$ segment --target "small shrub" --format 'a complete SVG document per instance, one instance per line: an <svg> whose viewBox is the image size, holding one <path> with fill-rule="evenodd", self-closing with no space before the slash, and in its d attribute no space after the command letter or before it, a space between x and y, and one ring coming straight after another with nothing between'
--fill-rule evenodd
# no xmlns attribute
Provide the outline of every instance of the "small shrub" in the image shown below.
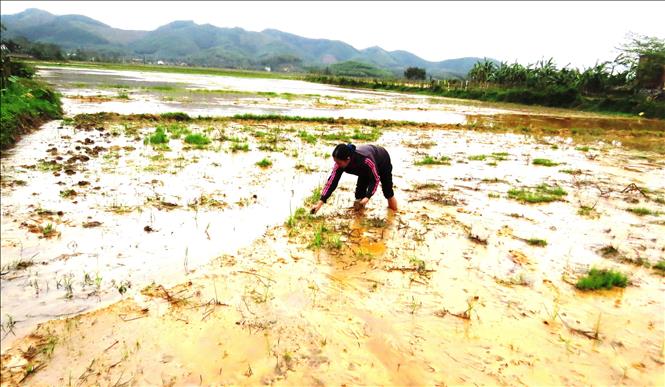
<svg viewBox="0 0 665 387"><path fill-rule="evenodd" d="M610 270L592 268L585 277L580 278L576 284L576 287L581 290L610 289L614 287L626 287L628 282L627 277L622 273Z"/></svg>

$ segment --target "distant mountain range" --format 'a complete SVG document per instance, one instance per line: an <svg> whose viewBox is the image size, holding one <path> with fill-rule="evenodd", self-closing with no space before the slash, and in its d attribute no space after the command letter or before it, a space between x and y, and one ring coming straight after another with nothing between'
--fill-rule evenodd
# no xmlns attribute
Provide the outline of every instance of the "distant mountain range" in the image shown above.
<svg viewBox="0 0 665 387"><path fill-rule="evenodd" d="M80 15L57 16L42 10L32 8L13 15L1 15L1 22L6 28L2 38L9 39L22 36L32 41L56 44L69 52L77 49L92 50L128 59L141 59L204 66L254 69L268 67L278 71L314 68L324 69L331 65L351 61L369 64L386 73L401 75L405 68L414 66L426 69L427 73L437 78L463 77L480 58L472 57L445 60L438 62L427 61L407 51L388 51L376 46L361 51L342 41L323 39L311 39L272 29L267 29L260 32L247 31L241 28L221 28L208 24L199 25L191 21L175 21L151 31L125 30L114 28L88 17Z"/></svg>

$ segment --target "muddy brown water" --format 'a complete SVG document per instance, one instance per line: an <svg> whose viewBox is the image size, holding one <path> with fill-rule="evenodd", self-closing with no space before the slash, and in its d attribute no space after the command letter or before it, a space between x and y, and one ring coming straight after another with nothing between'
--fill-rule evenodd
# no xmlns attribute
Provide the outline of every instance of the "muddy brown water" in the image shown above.
<svg viewBox="0 0 665 387"><path fill-rule="evenodd" d="M331 164L328 154L334 143L320 140L310 145L298 137L301 130L318 133L356 128L306 123L255 123L194 121L189 128L215 138L236 137L249 144L250 152L230 152L233 142L215 140L203 150L187 147L181 139L170 139L168 152L142 143L156 124L113 122L87 132L55 120L29 135L2 159L2 354L2 383L40 385L154 384L425 385L515 384L540 385L663 385L665 381L665 280L655 270L635 262L655 264L665 256L665 159L658 153L629 149L609 141L592 143L584 152L568 137L455 130L384 129L378 142L390 150L400 212L389 212L379 191L363 214L351 212L354 180L346 175L329 203L311 222L289 227L283 223L327 177ZM587 293L576 290L573 282L592 266L617 269L627 274L632 284L624 289ZM508 189L543 184L558 185L568 192L562 201L533 205L509 199ZM415 166L425 155L450 157L450 165ZM380 95L381 104L409 107L403 96ZM259 133L276 133L278 152L270 152ZM108 104L71 100L68 115L77 103L106 111ZM317 227L324 226L325 245L312 247ZM547 158L560 164L552 167L532 165L534 158ZM647 207L656 215L637 216L625 209ZM265 156L274 162L267 170L254 165ZM546 239L546 247L530 246L525 239ZM146 83L166 79L167 75L144 75ZM611 245L619 255L603 257L601 250ZM76 70L68 70L69 83L76 82ZM579 214L581 206L594 207L587 215ZM242 89L243 80L233 80L235 89ZM627 189L633 183L644 192Z"/></svg>

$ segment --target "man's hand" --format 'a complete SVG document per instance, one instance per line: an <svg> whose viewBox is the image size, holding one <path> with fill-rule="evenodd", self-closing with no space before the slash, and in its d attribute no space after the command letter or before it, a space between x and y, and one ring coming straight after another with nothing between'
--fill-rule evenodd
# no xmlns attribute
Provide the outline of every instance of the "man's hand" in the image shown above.
<svg viewBox="0 0 665 387"><path fill-rule="evenodd" d="M319 200L316 204L312 206L310 210L310 214L315 214L322 206L324 204L323 201Z"/></svg>

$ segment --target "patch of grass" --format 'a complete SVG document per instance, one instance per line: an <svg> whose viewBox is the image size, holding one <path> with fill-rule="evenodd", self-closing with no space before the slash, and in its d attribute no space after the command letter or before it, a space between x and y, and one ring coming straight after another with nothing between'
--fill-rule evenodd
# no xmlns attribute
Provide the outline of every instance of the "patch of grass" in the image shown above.
<svg viewBox="0 0 665 387"><path fill-rule="evenodd" d="M578 175L582 174L582 170L580 169L574 169L576 170L570 169L564 169L559 171L562 173L564 173L574 175Z"/></svg>
<svg viewBox="0 0 665 387"><path fill-rule="evenodd" d="M167 136L162 127L157 127L154 133L148 136L144 139L144 144L148 145L149 144L153 145L164 144L168 144L169 140L168 136Z"/></svg>
<svg viewBox="0 0 665 387"><path fill-rule="evenodd" d="M231 151L235 153L235 152L239 151L248 152L249 150L249 145L246 143L242 143L234 142L232 146L231 147Z"/></svg>
<svg viewBox="0 0 665 387"><path fill-rule="evenodd" d="M312 144L316 143L317 139L317 137L316 136L311 134L306 131L303 130L299 132L299 138L300 138L304 141L310 144Z"/></svg>
<svg viewBox="0 0 665 387"><path fill-rule="evenodd" d="M428 155L424 157L424 158L420 160L415 162L414 165L422 166L423 165L450 165L450 158L446 156L442 156L434 157Z"/></svg>
<svg viewBox="0 0 665 387"><path fill-rule="evenodd" d="M639 216L643 216L648 215L658 216L660 214L658 211L654 211L643 207L634 207L630 208L627 208L626 211L633 213Z"/></svg>
<svg viewBox="0 0 665 387"><path fill-rule="evenodd" d="M256 165L262 168L266 168L272 166L272 161L266 158L263 158L263 159L256 163Z"/></svg>
<svg viewBox="0 0 665 387"><path fill-rule="evenodd" d="M626 287L628 282L627 277L622 273L611 270L592 268L585 277L580 278L576 284L576 287L581 290L610 289L614 287Z"/></svg>
<svg viewBox="0 0 665 387"><path fill-rule="evenodd" d="M198 133L193 133L195 134L190 134L186 136L184 140L186 143L195 145L200 146L204 146L210 144L211 140L206 136Z"/></svg>
<svg viewBox="0 0 665 387"><path fill-rule="evenodd" d="M116 96L116 98L121 99L129 100L130 98L127 92L123 91L120 91Z"/></svg>
<svg viewBox="0 0 665 387"><path fill-rule="evenodd" d="M163 124L157 125L157 129L162 130L160 131L169 133L172 139L179 139L181 136L190 134L191 132L187 126L183 124L179 123L172 123L164 125Z"/></svg>
<svg viewBox="0 0 665 387"><path fill-rule="evenodd" d="M547 246L547 241L542 239L535 238L531 238L526 240L526 243L530 245L535 246L543 247Z"/></svg>
<svg viewBox="0 0 665 387"><path fill-rule="evenodd" d="M539 203L550 202L560 200L568 193L560 187L556 186L550 186L546 184L542 184L532 189L523 188L521 189L517 189L513 188L508 191L508 197L522 202L535 203Z"/></svg>
<svg viewBox="0 0 665 387"><path fill-rule="evenodd" d="M469 160L476 161L484 161L489 156L482 154L480 155L473 155L468 157Z"/></svg>
<svg viewBox="0 0 665 387"><path fill-rule="evenodd" d="M533 165L538 165L550 167L559 165L561 163L557 163L552 161L548 159L538 158L537 158L533 160Z"/></svg>
<svg viewBox="0 0 665 387"><path fill-rule="evenodd" d="M489 197L487 198L500 198L500 195L495 193L490 192L487 196Z"/></svg>
<svg viewBox="0 0 665 387"><path fill-rule="evenodd" d="M589 146L579 146L581 147L577 147L574 149L584 152L588 152L590 150Z"/></svg>

